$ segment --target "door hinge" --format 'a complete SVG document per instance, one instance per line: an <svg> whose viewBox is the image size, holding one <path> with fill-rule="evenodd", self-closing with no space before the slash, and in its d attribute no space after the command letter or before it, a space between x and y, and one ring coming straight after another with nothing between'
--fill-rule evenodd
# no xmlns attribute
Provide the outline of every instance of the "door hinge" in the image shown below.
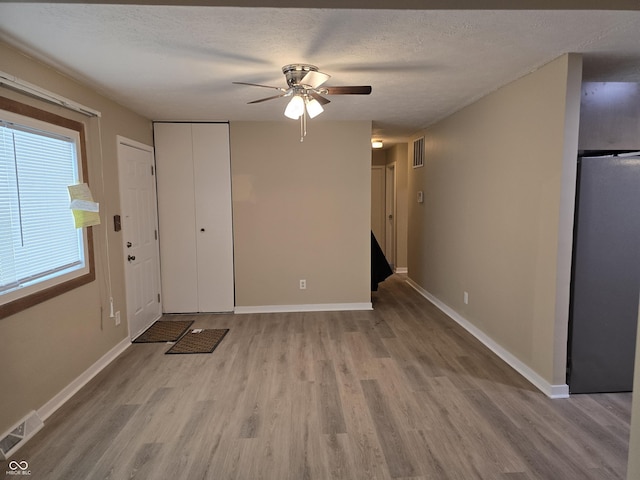
<svg viewBox="0 0 640 480"><path fill-rule="evenodd" d="M153 177L154 173L154 167L152 164L151 169L151 174Z"/></svg>
<svg viewBox="0 0 640 480"><path fill-rule="evenodd" d="M160 301L161 296L160 298L160 293L157 294L158 303L160 303L161 299Z"/></svg>
<svg viewBox="0 0 640 480"><path fill-rule="evenodd" d="M154 234L155 240L158 240L158 234L157 230L154 230Z"/></svg>

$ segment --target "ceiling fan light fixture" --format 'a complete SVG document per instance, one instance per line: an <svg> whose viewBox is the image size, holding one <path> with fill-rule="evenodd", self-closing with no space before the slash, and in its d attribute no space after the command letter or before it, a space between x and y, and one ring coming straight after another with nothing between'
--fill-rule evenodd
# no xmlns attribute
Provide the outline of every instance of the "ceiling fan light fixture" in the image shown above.
<svg viewBox="0 0 640 480"><path fill-rule="evenodd" d="M296 120L300 118L304 114L305 105L304 101L300 95L294 95L291 99L286 108L284 114L288 118Z"/></svg>
<svg viewBox="0 0 640 480"><path fill-rule="evenodd" d="M378 149L383 148L383 142L380 140L372 140L371 145L373 149Z"/></svg>
<svg viewBox="0 0 640 480"><path fill-rule="evenodd" d="M310 118L314 118L324 111L324 109L320 103L316 99L312 98L310 101L308 97L305 100L307 112Z"/></svg>
<svg viewBox="0 0 640 480"><path fill-rule="evenodd" d="M236 84L260 87L278 90L280 94L248 102L250 104L261 103L270 100L285 97L292 97L284 110L284 115L291 119L300 120L301 142L306 135L307 118L314 118L324 111L323 106L331 102L322 95L367 95L371 93L371 86L347 86L327 87L319 88L332 76L318 71L318 67L308 64L290 64L282 67L282 71L285 76L288 88L278 87L246 82L231 82Z"/></svg>

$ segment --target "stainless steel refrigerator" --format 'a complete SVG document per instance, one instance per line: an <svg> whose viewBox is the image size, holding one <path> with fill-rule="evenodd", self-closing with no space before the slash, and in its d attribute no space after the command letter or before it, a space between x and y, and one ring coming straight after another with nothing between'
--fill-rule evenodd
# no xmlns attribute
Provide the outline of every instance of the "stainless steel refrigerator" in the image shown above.
<svg viewBox="0 0 640 480"><path fill-rule="evenodd" d="M578 180L569 337L568 382L571 393L619 392L632 390L640 289L640 156L623 156L583 157L579 159Z"/></svg>

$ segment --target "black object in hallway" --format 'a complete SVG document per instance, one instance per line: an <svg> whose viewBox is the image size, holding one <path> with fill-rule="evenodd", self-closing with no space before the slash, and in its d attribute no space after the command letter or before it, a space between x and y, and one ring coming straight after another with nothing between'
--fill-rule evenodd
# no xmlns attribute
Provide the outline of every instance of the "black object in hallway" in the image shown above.
<svg viewBox="0 0 640 480"><path fill-rule="evenodd" d="M382 251L372 231L371 234L371 291L377 291L378 287L378 284L393 274L393 272Z"/></svg>

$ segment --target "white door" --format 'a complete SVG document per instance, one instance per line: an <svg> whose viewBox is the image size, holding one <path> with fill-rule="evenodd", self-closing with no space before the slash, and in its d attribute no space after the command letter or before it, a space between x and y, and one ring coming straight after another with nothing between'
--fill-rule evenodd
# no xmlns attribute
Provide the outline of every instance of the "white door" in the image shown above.
<svg viewBox="0 0 640 480"><path fill-rule="evenodd" d="M194 193L196 229L198 312L233 312L235 302L234 289L233 245L229 129L227 124L192 124L192 133L194 168Z"/></svg>
<svg viewBox="0 0 640 480"><path fill-rule="evenodd" d="M386 197L385 204L386 219L385 224L385 255L388 262L394 267L396 254L395 251L395 237L396 239L395 224L395 165L387 165L385 179L386 183L385 194Z"/></svg>
<svg viewBox="0 0 640 480"><path fill-rule="evenodd" d="M161 316L159 254L157 235L157 215L155 181L153 173L153 148L125 138L118 136L118 158L121 210L122 239L123 243L126 294L127 316L130 338L134 339L150 325Z"/></svg>
<svg viewBox="0 0 640 480"><path fill-rule="evenodd" d="M198 295L196 239L196 227L194 201L194 168L191 123L154 123L154 134L157 174L158 204L163 305L165 313L190 313L198 311Z"/></svg>

